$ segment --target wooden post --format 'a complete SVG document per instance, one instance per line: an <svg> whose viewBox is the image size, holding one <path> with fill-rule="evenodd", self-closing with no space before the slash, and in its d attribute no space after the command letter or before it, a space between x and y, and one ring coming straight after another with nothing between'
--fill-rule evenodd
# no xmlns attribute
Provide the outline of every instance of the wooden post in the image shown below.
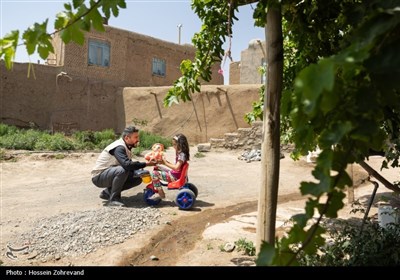
<svg viewBox="0 0 400 280"><path fill-rule="evenodd" d="M196 118L197 122L200 132L202 132L202 130L199 118L198 116L196 107L192 96L190 96L191 102L192 103ZM200 92L199 94L201 94Z"/></svg>
<svg viewBox="0 0 400 280"><path fill-rule="evenodd" d="M160 106L158 100L156 93L152 92L149 93L153 95L154 95L156 103L157 108L159 115L160 119L162 119L162 115Z"/></svg>
<svg viewBox="0 0 400 280"><path fill-rule="evenodd" d="M235 115L232 108L232 105L231 105L229 97L227 93L227 90L224 90L219 87L217 87L217 89L225 93L226 98L228 106L229 109L235 125L236 129L240 128L239 127L235 117Z"/></svg>
<svg viewBox="0 0 400 280"><path fill-rule="evenodd" d="M273 246L275 242L275 229L279 181L280 159L280 102L282 89L283 71L283 50L282 25L281 4L274 1L274 5L268 6L266 30L267 46L267 72L266 89L264 97L264 106L262 148L261 174L259 198L258 203L258 214L256 240L256 253L259 253L263 240Z"/></svg>

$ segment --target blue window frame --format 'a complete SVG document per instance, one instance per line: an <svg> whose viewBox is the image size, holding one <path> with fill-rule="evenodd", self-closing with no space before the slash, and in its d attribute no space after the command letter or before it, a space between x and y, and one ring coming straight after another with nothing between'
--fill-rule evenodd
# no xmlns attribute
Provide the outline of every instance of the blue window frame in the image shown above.
<svg viewBox="0 0 400 280"><path fill-rule="evenodd" d="M166 75L166 64L165 60L156 58L153 58L152 67L152 74L155 75L165 77Z"/></svg>
<svg viewBox="0 0 400 280"><path fill-rule="evenodd" d="M105 67L109 67L110 65L110 44L106 42L102 41L95 40L89 39L88 56L88 65L96 65Z"/></svg>

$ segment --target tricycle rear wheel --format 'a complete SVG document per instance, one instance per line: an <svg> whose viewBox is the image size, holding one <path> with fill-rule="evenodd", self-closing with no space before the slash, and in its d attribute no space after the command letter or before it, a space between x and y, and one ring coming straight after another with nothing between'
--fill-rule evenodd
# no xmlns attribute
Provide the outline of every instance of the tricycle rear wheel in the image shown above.
<svg viewBox="0 0 400 280"><path fill-rule="evenodd" d="M192 208L196 200L196 196L194 192L192 190L185 188L184 188L180 190L179 191L175 198L175 202L178 207L183 210L188 210Z"/></svg>

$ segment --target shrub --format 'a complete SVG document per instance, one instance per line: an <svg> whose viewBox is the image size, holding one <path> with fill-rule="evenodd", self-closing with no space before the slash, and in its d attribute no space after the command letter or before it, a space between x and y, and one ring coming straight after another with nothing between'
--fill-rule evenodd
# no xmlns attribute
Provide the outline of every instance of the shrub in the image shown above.
<svg viewBox="0 0 400 280"><path fill-rule="evenodd" d="M196 152L198 153L195 153L194 157L197 158L201 158L205 157L205 154L201 152Z"/></svg>
<svg viewBox="0 0 400 280"><path fill-rule="evenodd" d="M252 256L256 255L255 254L255 247L252 241L249 241L244 238L240 238L239 240L234 242L234 243L237 247L238 251L243 251L245 255Z"/></svg>
<svg viewBox="0 0 400 280"><path fill-rule="evenodd" d="M113 129L106 129L102 131L96 131L94 134L94 144L95 142L96 146L99 146L99 144L104 145L104 143L112 143L115 139L116 141L117 137Z"/></svg>
<svg viewBox="0 0 400 280"><path fill-rule="evenodd" d="M93 132L94 131L79 131L75 132L72 136L75 140L76 144L76 148L84 150L102 149L114 141L117 137L115 133L112 129L104 129L106 130Z"/></svg>
<svg viewBox="0 0 400 280"><path fill-rule="evenodd" d="M42 138L42 133L38 131L32 129L26 130L19 130L15 127L8 127L11 129L2 129L3 133L6 133L1 137L0 142L0 147L7 149L29 150L33 150L36 142L41 136Z"/></svg>
<svg viewBox="0 0 400 280"><path fill-rule="evenodd" d="M49 145L49 149L53 151L72 150L74 150L75 149L74 142L71 140L65 137L65 135L61 133L55 133L50 139Z"/></svg>
<svg viewBox="0 0 400 280"><path fill-rule="evenodd" d="M396 266L400 265L400 227L398 224L387 228L382 228L376 223L369 222L364 225L364 229L361 233L360 228L348 223L344 223L344 227L338 230L334 229L329 230L331 241L326 245L319 249L319 254L312 256L299 255L299 260L300 264L305 265L328 266Z"/></svg>
<svg viewBox="0 0 400 280"><path fill-rule="evenodd" d="M3 136L8 134L12 134L16 132L18 130L17 127L13 126L11 126L4 124L0 123L0 136Z"/></svg>
<svg viewBox="0 0 400 280"><path fill-rule="evenodd" d="M49 150L53 151L72 150L101 150L118 138L113 129L106 129L102 131L75 131L71 137L66 136L62 133L51 133L33 129L19 129L14 126L5 125L0 123L0 148L19 150ZM172 145L172 140L143 131L140 131L140 145L133 152L137 154L144 150L149 150L154 143L162 143L166 149Z"/></svg>

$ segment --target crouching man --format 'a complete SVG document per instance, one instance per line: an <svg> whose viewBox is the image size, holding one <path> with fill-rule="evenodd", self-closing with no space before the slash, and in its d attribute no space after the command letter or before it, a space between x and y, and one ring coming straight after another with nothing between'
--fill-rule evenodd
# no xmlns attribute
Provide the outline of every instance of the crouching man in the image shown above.
<svg viewBox="0 0 400 280"><path fill-rule="evenodd" d="M98 158L94 167L91 172L93 185L104 189L100 194L101 199L107 200L106 206L125 206L121 198L121 192L138 185L142 182L142 178L134 176L134 171L149 166L153 166L156 164L152 162L146 162L132 161L131 149L137 146L139 142L139 130L133 126L129 126L124 129L120 138L109 145L102 151Z"/></svg>

